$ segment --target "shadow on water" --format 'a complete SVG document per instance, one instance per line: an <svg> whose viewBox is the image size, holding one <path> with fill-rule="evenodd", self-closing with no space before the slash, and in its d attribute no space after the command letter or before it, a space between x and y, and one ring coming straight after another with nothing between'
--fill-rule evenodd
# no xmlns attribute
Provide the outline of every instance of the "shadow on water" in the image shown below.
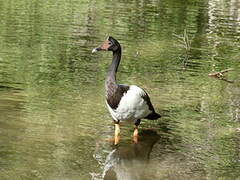
<svg viewBox="0 0 240 180"><path fill-rule="evenodd" d="M136 180L144 179L145 172L144 169L146 169L148 165L149 157L154 145L160 138L160 137L155 131L151 130L143 130L140 134L139 141L137 144L133 143L129 143L123 142L118 145L119 146L114 146L112 150L108 155L106 158L106 162L105 162L103 174L102 176L104 180L113 180L122 179L127 180L138 179Z"/></svg>

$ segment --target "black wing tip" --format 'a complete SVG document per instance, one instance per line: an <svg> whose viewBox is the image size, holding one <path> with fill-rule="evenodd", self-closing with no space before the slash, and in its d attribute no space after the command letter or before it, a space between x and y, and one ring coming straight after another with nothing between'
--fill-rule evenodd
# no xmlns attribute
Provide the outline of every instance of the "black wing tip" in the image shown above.
<svg viewBox="0 0 240 180"><path fill-rule="evenodd" d="M145 119L154 120L158 119L162 116L160 114L154 112L150 113L147 117L146 115Z"/></svg>

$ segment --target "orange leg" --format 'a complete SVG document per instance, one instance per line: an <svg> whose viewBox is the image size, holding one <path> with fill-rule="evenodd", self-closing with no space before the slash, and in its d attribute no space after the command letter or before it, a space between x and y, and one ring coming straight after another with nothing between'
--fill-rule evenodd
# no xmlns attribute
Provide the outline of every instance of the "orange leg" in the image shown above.
<svg viewBox="0 0 240 180"><path fill-rule="evenodd" d="M138 143L138 126L136 125L134 129L133 137L133 141L134 143Z"/></svg>
<svg viewBox="0 0 240 180"><path fill-rule="evenodd" d="M119 142L120 140L120 125L119 124L115 124L115 132L114 143L116 146Z"/></svg>

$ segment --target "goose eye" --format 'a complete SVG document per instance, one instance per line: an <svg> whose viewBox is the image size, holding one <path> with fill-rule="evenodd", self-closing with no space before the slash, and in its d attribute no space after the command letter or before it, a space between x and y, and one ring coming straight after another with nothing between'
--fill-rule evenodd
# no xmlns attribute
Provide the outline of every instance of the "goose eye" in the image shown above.
<svg viewBox="0 0 240 180"><path fill-rule="evenodd" d="M107 44L112 45L112 43L110 42Z"/></svg>

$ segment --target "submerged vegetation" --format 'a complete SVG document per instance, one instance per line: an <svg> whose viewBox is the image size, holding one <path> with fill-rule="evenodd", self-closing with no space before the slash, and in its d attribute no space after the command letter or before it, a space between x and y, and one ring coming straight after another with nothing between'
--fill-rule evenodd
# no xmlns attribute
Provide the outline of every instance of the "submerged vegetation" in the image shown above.
<svg viewBox="0 0 240 180"><path fill-rule="evenodd" d="M192 40L190 39L186 29L184 29L184 32L182 36L174 34L178 40L180 46L179 47L183 49L184 49L184 54L182 58L180 55L179 59L180 58L183 64L184 68L186 68L187 64L187 63L189 59L191 48L191 42Z"/></svg>

